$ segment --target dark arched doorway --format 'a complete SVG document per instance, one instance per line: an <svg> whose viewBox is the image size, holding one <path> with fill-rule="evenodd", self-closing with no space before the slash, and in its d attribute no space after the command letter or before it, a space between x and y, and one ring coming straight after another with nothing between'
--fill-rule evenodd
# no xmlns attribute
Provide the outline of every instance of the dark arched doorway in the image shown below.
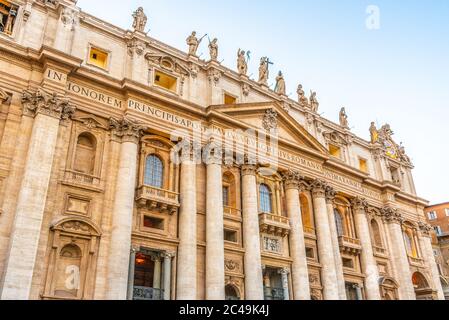
<svg viewBox="0 0 449 320"><path fill-rule="evenodd" d="M225 288L225 299L228 300L240 300L240 296L238 290L235 286L231 285L227 285Z"/></svg>

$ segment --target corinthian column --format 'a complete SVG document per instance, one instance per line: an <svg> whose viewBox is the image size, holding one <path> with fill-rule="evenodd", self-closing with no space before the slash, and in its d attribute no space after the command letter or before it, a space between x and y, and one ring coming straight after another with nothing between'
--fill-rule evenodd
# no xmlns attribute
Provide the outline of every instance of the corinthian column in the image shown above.
<svg viewBox="0 0 449 320"><path fill-rule="evenodd" d="M384 220L387 224L388 232L390 236L390 245L391 251L390 255L394 264L396 272L396 276L399 283L399 289L400 299L405 300L416 300L416 296L414 291L414 287L412 281L412 275L410 269L407 251L406 251L402 229L401 225L403 220L401 214L395 209L387 206L382 209L382 215Z"/></svg>
<svg viewBox="0 0 449 320"><path fill-rule="evenodd" d="M206 220L206 300L225 300L225 281L224 258L224 233L223 210L222 177L222 159L221 150L212 148L211 152L206 152L207 174L207 179ZM209 147L213 147L211 144Z"/></svg>
<svg viewBox="0 0 449 320"><path fill-rule="evenodd" d="M76 109L69 104L68 100L60 97L56 94L51 94L40 90L36 93L24 92L23 96L24 116L35 117L29 144L25 166L15 214L15 219L12 228L8 258L5 266L4 279L1 295L1 300L25 300L29 298L41 230L42 223L58 134L60 119L70 117Z"/></svg>
<svg viewBox="0 0 449 320"><path fill-rule="evenodd" d="M325 197L325 190L327 186L325 182L320 180L315 180L312 185L312 191L316 223L319 257L322 268L321 272L323 285L323 294L325 300L338 300L339 298L338 282L335 265L333 245L331 233L329 225L329 221Z"/></svg>
<svg viewBox="0 0 449 320"><path fill-rule="evenodd" d="M438 300L445 300L444 292L442 286L440 279L440 276L435 258L434 252L432 246L432 238L431 233L432 227L429 225L424 223L420 223L420 245L422 250L424 254L423 253L424 258L432 276L433 284L434 282L434 287L437 292Z"/></svg>
<svg viewBox="0 0 449 320"><path fill-rule="evenodd" d="M362 246L361 259L362 269L365 274L365 289L368 300L381 300L381 297L379 285L379 275L377 263L374 256L371 238L371 234L366 211L368 204L365 199L359 198L352 199L352 205L354 213L355 226Z"/></svg>
<svg viewBox="0 0 449 320"><path fill-rule="evenodd" d="M125 300L127 295L127 281L128 277L131 241L133 213L134 206L137 168L138 145L142 127L134 121L126 118L120 120L110 119L110 127L112 131L112 138L121 142L120 156L112 215L112 222L110 240L110 245L108 259L107 285L106 300Z"/></svg>
<svg viewBox="0 0 449 320"><path fill-rule="evenodd" d="M179 237L180 241L178 249L177 286L177 300L197 300L197 225L196 170L196 163L193 158L192 146L189 146L188 150L184 150L181 159L180 188L180 195L181 205L179 213Z"/></svg>
<svg viewBox="0 0 449 320"><path fill-rule="evenodd" d="M337 279L338 292L340 300L347 300L346 293L345 282L343 270L343 264L341 256L338 235L335 219L334 206L333 204L336 194L335 190L331 187L327 185L325 194L326 198L326 203L328 215L329 222L329 226L332 240L333 251L335 263L335 268Z"/></svg>
<svg viewBox="0 0 449 320"><path fill-rule="evenodd" d="M258 196L256 178L256 167L252 165L244 165L242 168L242 192L243 226L243 238L245 250L244 262L245 278L245 300L264 300L262 269L260 242L259 217L257 200Z"/></svg>
<svg viewBox="0 0 449 320"><path fill-rule="evenodd" d="M298 173L290 171L284 176L287 212L290 219L291 227L289 238L290 248L290 252L292 260L292 272L293 298L296 300L310 300L310 289L308 269L305 246L303 226L299 194L299 181L300 177Z"/></svg>

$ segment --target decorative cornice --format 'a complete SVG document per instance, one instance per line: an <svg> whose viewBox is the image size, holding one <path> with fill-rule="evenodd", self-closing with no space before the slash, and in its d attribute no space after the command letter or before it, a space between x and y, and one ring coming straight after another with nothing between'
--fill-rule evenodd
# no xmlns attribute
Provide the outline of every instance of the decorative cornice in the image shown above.
<svg viewBox="0 0 449 320"><path fill-rule="evenodd" d="M127 142L138 143L142 134L143 129L144 131L144 126L134 120L124 117L126 118L120 119L110 118L109 122L109 126L112 131L113 136L119 138L123 142Z"/></svg>
<svg viewBox="0 0 449 320"><path fill-rule="evenodd" d="M57 92L49 93L45 91L40 87L36 92L32 92L27 90L24 91L22 96L23 112L26 116L34 117L38 114L42 114L56 118L62 120L66 120L72 117L76 111L76 107L70 104L70 99L60 96Z"/></svg>

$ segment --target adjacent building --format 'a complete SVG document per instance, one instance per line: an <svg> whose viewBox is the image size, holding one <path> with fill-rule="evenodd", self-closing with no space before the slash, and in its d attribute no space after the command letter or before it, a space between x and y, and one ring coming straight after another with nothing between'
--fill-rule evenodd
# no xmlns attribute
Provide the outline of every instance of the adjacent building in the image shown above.
<svg viewBox="0 0 449 320"><path fill-rule="evenodd" d="M134 14L133 30L123 30L82 11L73 0L0 0L0 299L115 299L168 300L173 299L372 300L444 299L438 268L432 249L431 230L423 211L428 203L416 194L412 173L413 166L402 146L395 143L390 125L370 127L371 139L366 140L350 132L346 110L342 107L338 124L320 116L316 92L308 99L300 85L295 101L285 96L285 80L279 71L274 91L268 86L270 59L261 57L257 81L246 76L248 59L243 51L237 50L237 68L227 68L219 62L219 40L212 40L208 47L211 59L201 60L196 54L201 41L192 33L183 52L145 34L148 19L141 7ZM188 32L174 30L183 38Z"/></svg>
<svg viewBox="0 0 449 320"><path fill-rule="evenodd" d="M432 240L435 255L442 285L446 299L449 300L449 203L443 203L441 204L429 206L425 208L425 212L428 222L434 229Z"/></svg>

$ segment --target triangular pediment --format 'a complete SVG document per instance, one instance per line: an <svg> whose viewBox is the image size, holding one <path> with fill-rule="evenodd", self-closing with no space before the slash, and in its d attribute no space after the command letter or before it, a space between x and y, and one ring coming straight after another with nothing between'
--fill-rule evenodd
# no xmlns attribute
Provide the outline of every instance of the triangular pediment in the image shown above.
<svg viewBox="0 0 449 320"><path fill-rule="evenodd" d="M266 103L254 103L229 105L211 106L209 110L215 112L221 113L231 117L234 121L238 121L246 127L261 130L265 130L275 125L277 130L280 142L284 141L294 145L314 151L326 156L328 155L327 149L300 124L279 104L275 102L268 102Z"/></svg>

